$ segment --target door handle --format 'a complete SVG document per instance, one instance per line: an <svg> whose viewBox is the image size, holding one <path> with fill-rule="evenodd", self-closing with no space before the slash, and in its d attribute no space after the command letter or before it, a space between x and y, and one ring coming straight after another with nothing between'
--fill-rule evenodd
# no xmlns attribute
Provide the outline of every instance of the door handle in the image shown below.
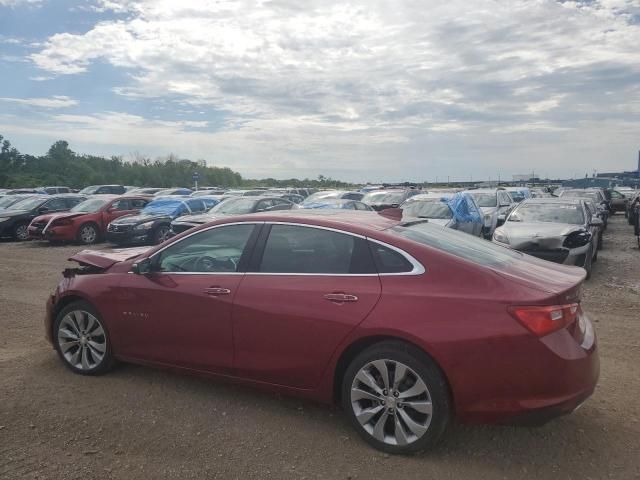
<svg viewBox="0 0 640 480"><path fill-rule="evenodd" d="M324 298L329 301L337 303L352 302L358 302L358 297L354 295L341 293L330 293L324 295Z"/></svg>
<svg viewBox="0 0 640 480"><path fill-rule="evenodd" d="M231 290L226 288L218 287L209 287L211 288L206 288L204 291L205 294L213 296L227 295L231 293Z"/></svg>

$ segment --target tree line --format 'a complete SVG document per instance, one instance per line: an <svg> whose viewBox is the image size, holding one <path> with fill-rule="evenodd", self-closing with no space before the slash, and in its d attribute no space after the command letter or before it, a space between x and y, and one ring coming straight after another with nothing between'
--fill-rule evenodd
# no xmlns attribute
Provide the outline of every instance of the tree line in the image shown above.
<svg viewBox="0 0 640 480"><path fill-rule="evenodd" d="M277 180L272 178L264 179L245 179L238 173L229 168L208 166L203 160L195 161L179 158L172 154L162 158L152 159L137 155L133 160L128 161L118 156L107 158L91 155L79 154L70 149L68 142L61 140L54 143L45 155L37 156L21 153L6 139L0 134L0 187L8 188L62 185L77 188L98 184L114 184L155 187L189 186L193 185L192 174L198 172L200 186L243 187L264 186L273 187L282 186L301 187L305 186L343 188L350 185L321 175L316 179L299 179Z"/></svg>

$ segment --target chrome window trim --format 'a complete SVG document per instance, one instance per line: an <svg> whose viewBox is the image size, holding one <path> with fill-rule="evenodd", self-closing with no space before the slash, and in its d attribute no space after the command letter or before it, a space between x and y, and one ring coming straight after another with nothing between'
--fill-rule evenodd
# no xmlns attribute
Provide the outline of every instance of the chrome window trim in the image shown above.
<svg viewBox="0 0 640 480"><path fill-rule="evenodd" d="M248 221L242 222L236 222L214 225L191 233L180 239L180 242L194 235L205 232L210 230L227 226L240 225L254 225L254 228L265 223L266 222L254 221ZM156 273L178 275L245 275L247 272L153 272ZM172 243L155 252L150 257L144 257L151 260L165 250L178 242L172 242ZM130 271L129 273L134 273Z"/></svg>
<svg viewBox="0 0 640 480"><path fill-rule="evenodd" d="M390 276L412 276L425 274L426 270L422 264L410 254L399 248L379 240L359 234L330 227L294 222L270 221L263 222L255 221L243 221L214 225L187 235L179 240L182 241L194 235L214 229L226 226L251 224L255 226L264 225L282 225L303 227L319 229L352 236L367 241L375 242L400 254L414 267L410 272L354 274L350 273L297 273L267 272L157 272L161 273L175 275L224 275L281 276L312 276L329 277L333 276L342 277L367 277ZM176 243L174 242L157 251L148 258L151 260L162 252Z"/></svg>

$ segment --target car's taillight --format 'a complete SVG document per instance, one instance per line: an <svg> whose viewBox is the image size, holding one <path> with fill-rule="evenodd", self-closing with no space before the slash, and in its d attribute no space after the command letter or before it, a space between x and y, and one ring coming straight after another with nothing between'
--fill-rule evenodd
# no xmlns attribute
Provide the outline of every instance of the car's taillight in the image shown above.
<svg viewBox="0 0 640 480"><path fill-rule="evenodd" d="M571 304L551 306L513 306L508 308L509 312L530 331L538 336L543 336L568 326L578 318L580 307L576 302Z"/></svg>

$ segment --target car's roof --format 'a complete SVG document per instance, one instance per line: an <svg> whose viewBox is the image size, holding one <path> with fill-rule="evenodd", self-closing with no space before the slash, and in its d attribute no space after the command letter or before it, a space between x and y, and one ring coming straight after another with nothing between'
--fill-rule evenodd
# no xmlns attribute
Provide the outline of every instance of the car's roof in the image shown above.
<svg viewBox="0 0 640 480"><path fill-rule="evenodd" d="M458 192L427 192L429 193L418 194L411 197L407 201L432 200L438 200L442 198L449 198L455 196Z"/></svg>
<svg viewBox="0 0 640 480"><path fill-rule="evenodd" d="M479 189L467 190L466 192L471 194L478 193L490 193L494 194L498 192L499 191L506 191L502 188L500 189L494 188L481 188L483 189Z"/></svg>
<svg viewBox="0 0 640 480"><path fill-rule="evenodd" d="M581 204L584 200L580 198L570 197L551 197L549 198L530 198L525 200L520 204Z"/></svg>
<svg viewBox="0 0 640 480"><path fill-rule="evenodd" d="M252 221L264 222L265 221L310 224L354 232L370 230L382 231L399 224L401 221L379 214L373 214L369 211L361 211L337 209L298 209L232 216L225 218L225 223L242 220L243 222Z"/></svg>

